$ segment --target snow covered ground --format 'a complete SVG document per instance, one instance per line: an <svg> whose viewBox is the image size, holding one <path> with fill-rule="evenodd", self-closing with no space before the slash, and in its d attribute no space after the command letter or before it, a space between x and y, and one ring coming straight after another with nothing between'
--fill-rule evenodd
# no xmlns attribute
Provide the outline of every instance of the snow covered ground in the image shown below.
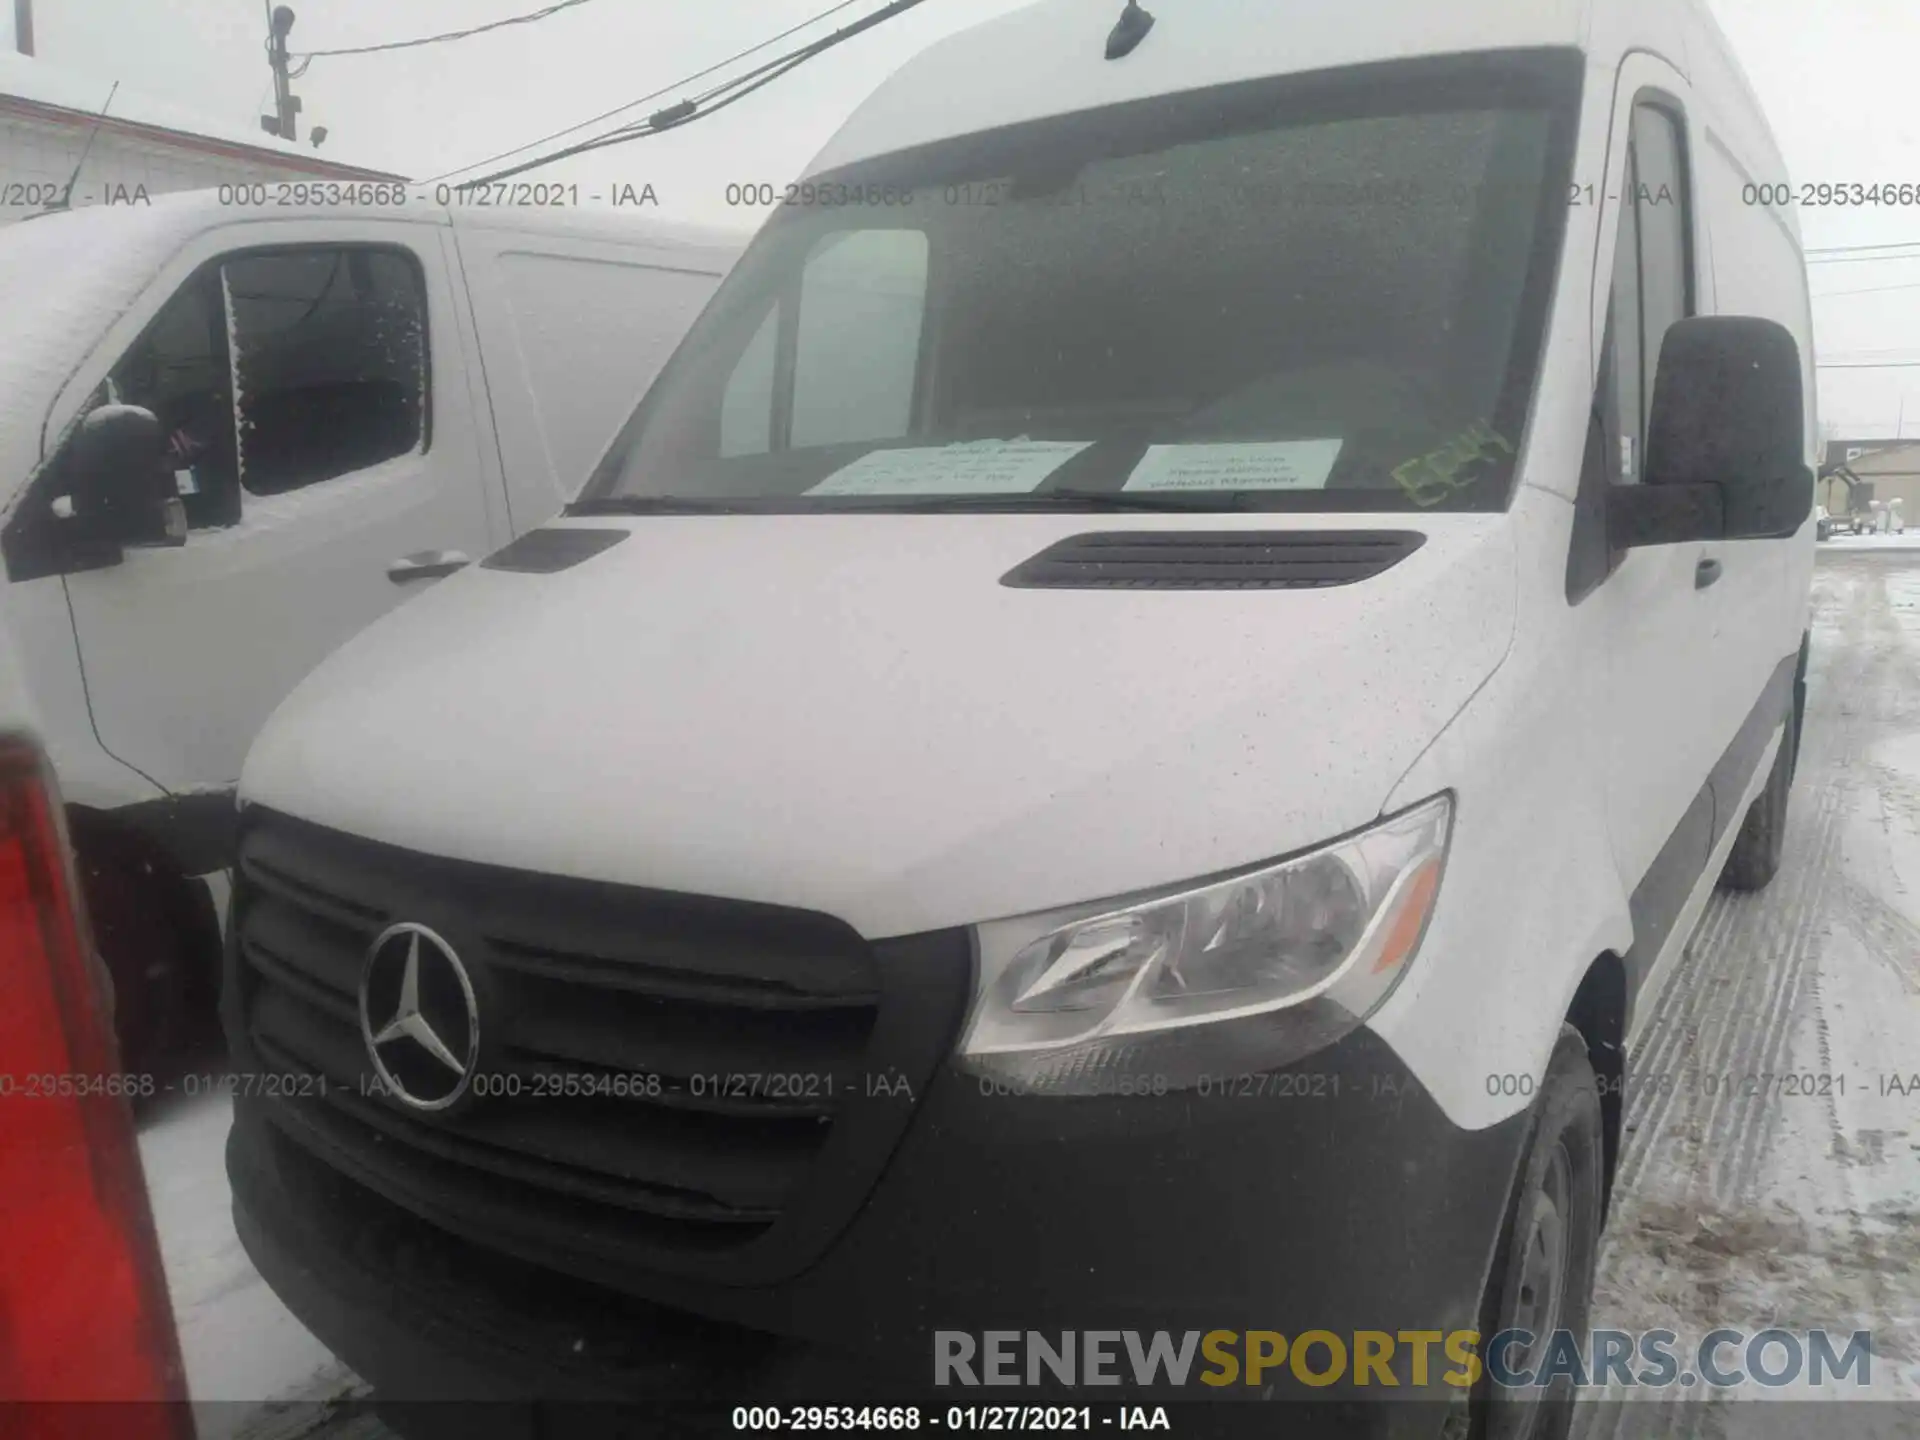
<svg viewBox="0 0 1920 1440"><path fill-rule="evenodd" d="M223 1153L231 1118L231 1103L224 1095L181 1098L143 1118L140 1146L201 1440L221 1440L244 1433L262 1440L279 1407L262 1402L302 1402L291 1406L311 1416L317 1407L304 1403L347 1397L359 1391L355 1381L273 1295L246 1256L233 1229Z"/></svg>
<svg viewBox="0 0 1920 1440"><path fill-rule="evenodd" d="M1865 550L1882 549L1891 550L1920 549L1920 527L1911 527L1898 534L1885 534L1873 533L1861 535L1842 534L1820 543L1822 550Z"/></svg>
<svg viewBox="0 0 1920 1440"><path fill-rule="evenodd" d="M1595 1324L1639 1331L1666 1327L1693 1341L1717 1327L1873 1330L1872 1397L1920 1399L1920 531L1897 537L1843 537L1819 547L1808 715L1781 874L1761 895L1717 895L1703 915L1685 963L1649 1026L1628 1116L1616 1205L1602 1256ZM202 1411L206 1439L291 1440L295 1435L362 1440L379 1432L370 1416L334 1423L319 1402L357 1394L357 1384L268 1292L232 1235L222 1157L229 1107L203 1099L152 1116L141 1139L195 1400L229 1402ZM1602 1411L1586 1429L1590 1437L1660 1435L1746 1434L1694 1391ZM1846 1438L1914 1433L1911 1407L1846 1406ZM1830 1410L1779 1432L1842 1434ZM1737 1401L1766 1398L1765 1390L1742 1389Z"/></svg>

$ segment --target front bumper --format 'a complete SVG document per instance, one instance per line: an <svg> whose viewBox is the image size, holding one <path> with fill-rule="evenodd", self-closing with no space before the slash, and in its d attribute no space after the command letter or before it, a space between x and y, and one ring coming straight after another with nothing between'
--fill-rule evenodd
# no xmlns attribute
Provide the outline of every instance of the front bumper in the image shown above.
<svg viewBox="0 0 1920 1440"><path fill-rule="evenodd" d="M935 1331L1282 1331L1472 1330L1528 1117L1475 1133L1455 1129L1383 1042L1364 1029L1298 1067L1201 1094L1066 1099L997 1097L949 1065L937 1069L886 1169L844 1232L802 1273L775 1285L731 1286L632 1271L574 1254L475 1243L453 1216L423 1216L351 1180L284 1134L267 1099L243 1097L227 1152L239 1235L265 1277L300 1318L388 1398L633 1398L685 1414L714 1414L751 1396L876 1401L909 1397L964 1404L1033 1398L1028 1390L932 1388ZM1386 1403L1340 1433L1421 1433L1432 1411ZM1159 1398L1254 1398L1244 1387L1189 1386ZM1080 1400L1119 1398L1081 1387Z"/></svg>

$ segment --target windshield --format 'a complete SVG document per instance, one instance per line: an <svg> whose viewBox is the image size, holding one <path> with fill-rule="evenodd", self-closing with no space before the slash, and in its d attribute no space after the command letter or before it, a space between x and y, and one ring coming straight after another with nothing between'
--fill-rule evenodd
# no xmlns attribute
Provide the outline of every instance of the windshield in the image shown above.
<svg viewBox="0 0 1920 1440"><path fill-rule="evenodd" d="M579 508L904 508L943 504L1176 503L1184 507L1341 510L1496 509L1505 506L1566 214L1570 108L1577 100L1578 64L1554 52L1393 65L1212 91L1074 115L906 152L818 179L769 222L594 473Z"/></svg>

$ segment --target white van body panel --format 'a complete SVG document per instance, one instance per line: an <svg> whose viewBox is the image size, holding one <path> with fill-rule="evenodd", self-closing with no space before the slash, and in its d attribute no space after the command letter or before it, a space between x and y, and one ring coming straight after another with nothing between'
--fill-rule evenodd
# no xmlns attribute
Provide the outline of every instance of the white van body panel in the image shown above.
<svg viewBox="0 0 1920 1440"><path fill-rule="evenodd" d="M1495 48L1579 45L1584 39L1586 0L1481 0L1453 6L1402 0L1358 12L1342 0L1289 5L1283 17L1247 0L1183 0L1160 19L1149 40L1118 64L1104 60L1104 43L1122 8L1111 0L1052 0L1011 12L930 45L875 90L813 160L807 174L819 174L865 158L959 135L1131 100L1230 83L1383 60Z"/></svg>
<svg viewBox="0 0 1920 1440"><path fill-rule="evenodd" d="M559 211L532 227L516 212L465 208L454 211L454 234L481 360L477 375L496 417L497 455L511 527L516 533L549 516L574 496L616 432L741 251L747 237L707 228Z"/></svg>
<svg viewBox="0 0 1920 1440"><path fill-rule="evenodd" d="M257 726L307 669L341 641L423 587L394 585L384 571L397 557L423 550L455 550L476 559L557 510L638 397L684 326L738 254L735 236L637 218L489 211L471 222L428 204L307 211L222 205L213 191L162 197L150 205L97 207L9 228L0 256L16 274L75 276L74 283L27 288L9 308L10 341L0 359L0 475L7 513L106 375L198 266L251 247L352 242L401 245L420 263L430 320L430 439L426 450L280 496L248 496L240 525L194 531L180 550L132 550L112 568L14 583L8 617L46 723L46 740L70 802L101 809L233 785ZM457 235L485 262L512 246L545 257L550 314L523 305L520 326L544 337L538 349L521 344L510 328L477 320ZM674 289L618 283L627 273L671 273ZM631 339L624 367L607 354L606 338L624 327ZM568 437L563 447L531 442L546 434ZM505 383L489 391L487 360Z"/></svg>
<svg viewBox="0 0 1920 1440"><path fill-rule="evenodd" d="M341 650L270 721L248 760L243 798L430 853L528 869L827 910L875 940L1109 896L1275 856L1365 823L1378 814L1387 788L1503 658L1512 626L1515 574L1507 527L1495 516L1432 516L1426 545L1395 567L1396 582L1265 596L1259 625L1240 593L1049 592L1000 587L998 577L1049 544L1086 528L1084 515L652 518L591 564L562 574L466 573ZM1157 828L1155 818L1190 806L1207 794L1207 824ZM1337 518L1270 515L1274 527L1320 528ZM1155 529L1210 526L1205 516L1145 518ZM498 756L538 753L539 765L497 765ZM550 683L559 672L578 677L589 693ZM884 692L886 707L846 703Z"/></svg>
<svg viewBox="0 0 1920 1440"><path fill-rule="evenodd" d="M161 798L163 790L103 749L94 731L67 600L56 577L8 586L5 625L42 722L42 741L60 779L63 797L70 804L105 810Z"/></svg>

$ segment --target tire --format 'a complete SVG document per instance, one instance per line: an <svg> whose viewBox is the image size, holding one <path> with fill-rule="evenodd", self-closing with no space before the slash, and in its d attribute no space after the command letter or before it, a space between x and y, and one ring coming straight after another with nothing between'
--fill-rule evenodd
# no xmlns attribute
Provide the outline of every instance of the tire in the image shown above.
<svg viewBox="0 0 1920 1440"><path fill-rule="evenodd" d="M1482 1305L1481 1333L1488 1344L1505 1329L1525 1329L1535 1335L1532 1345L1503 1345L1503 1358L1513 1370L1537 1370L1547 1348L1546 1337L1556 1331L1570 1332L1583 1347L1590 1324L1594 1278L1604 1212L1605 1163L1601 1099L1584 1040L1573 1026L1564 1024L1546 1072ZM1484 1372L1473 1392L1467 1431L1473 1440L1564 1440L1572 1426L1575 1391L1571 1380L1562 1375L1546 1390L1501 1391Z"/></svg>
<svg viewBox="0 0 1920 1440"><path fill-rule="evenodd" d="M1765 787L1749 807L1717 883L1723 888L1738 892L1754 892L1765 888L1777 874L1783 851L1787 814L1792 785L1798 726L1791 709L1783 722L1779 748Z"/></svg>

